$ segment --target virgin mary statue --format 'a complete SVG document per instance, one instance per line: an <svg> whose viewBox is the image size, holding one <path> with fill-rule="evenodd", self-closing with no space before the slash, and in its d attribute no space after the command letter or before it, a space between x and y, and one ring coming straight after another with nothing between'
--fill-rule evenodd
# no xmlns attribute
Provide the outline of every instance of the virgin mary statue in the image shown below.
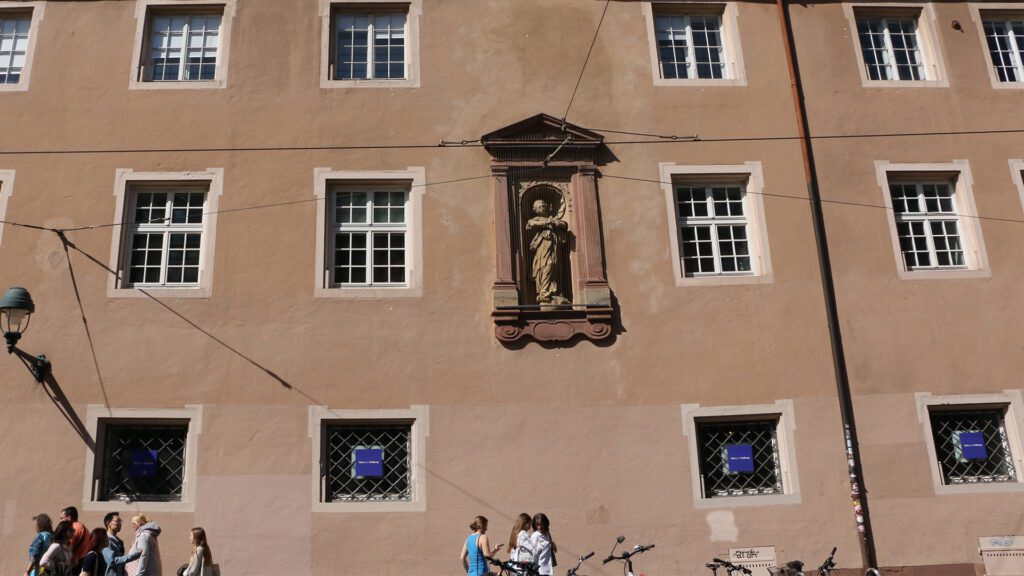
<svg viewBox="0 0 1024 576"><path fill-rule="evenodd" d="M532 265L531 272L534 279L538 304L547 304L562 305L570 303L563 295L559 286L559 280L562 276L561 264L559 260L560 248L567 230L567 223L552 214L550 205L544 199L537 199L532 206L535 216L526 223L526 230L533 233L530 245L532 256Z"/></svg>

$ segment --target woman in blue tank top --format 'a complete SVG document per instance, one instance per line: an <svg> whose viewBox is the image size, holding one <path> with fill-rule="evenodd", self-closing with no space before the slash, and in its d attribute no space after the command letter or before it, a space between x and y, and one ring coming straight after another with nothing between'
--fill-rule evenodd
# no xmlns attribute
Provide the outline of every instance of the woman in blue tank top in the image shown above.
<svg viewBox="0 0 1024 576"><path fill-rule="evenodd" d="M465 542L460 555L461 560L468 576L485 576L488 572L486 557L492 556L502 549L503 545L499 544L492 549L486 534L488 521L484 516L477 516L469 527L473 532Z"/></svg>

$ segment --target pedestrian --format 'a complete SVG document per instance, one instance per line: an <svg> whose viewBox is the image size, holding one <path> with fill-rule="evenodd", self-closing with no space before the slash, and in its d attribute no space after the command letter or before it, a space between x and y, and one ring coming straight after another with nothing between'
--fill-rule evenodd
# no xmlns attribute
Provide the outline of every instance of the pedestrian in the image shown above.
<svg viewBox="0 0 1024 576"><path fill-rule="evenodd" d="M145 515L140 514L132 518L132 526L137 530L132 552L139 554L134 576L163 576L161 558L157 539L162 530L157 523L149 521Z"/></svg>
<svg viewBox="0 0 1024 576"><path fill-rule="evenodd" d="M190 531L190 541L193 547L193 551L188 564L179 569L178 576L210 576L212 572L213 559L204 528L196 527Z"/></svg>
<svg viewBox="0 0 1024 576"><path fill-rule="evenodd" d="M509 546L510 561L533 564L533 554L532 543L530 539L532 532L532 520L530 515L526 513L520 513L515 521L510 535Z"/></svg>
<svg viewBox="0 0 1024 576"><path fill-rule="evenodd" d="M105 528L95 528L91 533L88 548L81 564L80 576L105 576L106 572L106 562L102 554L103 550L107 548L108 544L108 538Z"/></svg>
<svg viewBox="0 0 1024 576"><path fill-rule="evenodd" d="M40 570L48 576L79 576L73 571L74 557L70 544L74 529L71 521L64 520L58 523L53 533L52 543L40 560Z"/></svg>
<svg viewBox="0 0 1024 576"><path fill-rule="evenodd" d="M551 537L549 529L550 525L548 517L542 513L534 514L532 521L534 531L531 538L534 554L534 564L537 568L540 575L545 576L549 576L553 574L553 569L557 564L555 557L557 548Z"/></svg>
<svg viewBox="0 0 1024 576"><path fill-rule="evenodd" d="M36 534L29 548L29 564L25 572L25 576L37 576L40 561L42 557L49 548L52 541L52 532L53 530L51 518L45 513L33 517L34 527Z"/></svg>
<svg viewBox="0 0 1024 576"><path fill-rule="evenodd" d="M460 557L468 576L484 576L488 574L486 558L492 556L503 548L503 544L498 544L495 548L491 548L486 534L488 522L487 518L482 516L476 516L469 527L473 532L464 543Z"/></svg>
<svg viewBox="0 0 1024 576"><path fill-rule="evenodd" d="M78 576L82 559L87 552L89 541L89 532L86 526L78 521L78 509L72 505L61 510L60 515L60 520L72 522L73 529L73 533L70 539L69 543L74 559L75 576Z"/></svg>
<svg viewBox="0 0 1024 576"><path fill-rule="evenodd" d="M106 568L105 576L125 576L125 567L127 563L132 562L138 559L140 553L125 555L124 543L118 536L122 526L122 520L118 512L110 512L105 515L103 520L108 540L107 547L103 549L102 553Z"/></svg>

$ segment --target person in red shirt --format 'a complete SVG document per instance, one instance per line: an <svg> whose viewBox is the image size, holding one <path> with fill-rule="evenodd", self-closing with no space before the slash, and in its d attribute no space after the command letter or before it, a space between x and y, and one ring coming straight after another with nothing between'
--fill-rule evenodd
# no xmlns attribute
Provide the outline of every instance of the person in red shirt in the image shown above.
<svg viewBox="0 0 1024 576"><path fill-rule="evenodd" d="M72 505L61 510L60 515L60 521L72 521L73 533L69 543L74 558L73 561L74 573L79 574L82 560L88 552L89 540L89 531L83 524L78 521L78 509Z"/></svg>

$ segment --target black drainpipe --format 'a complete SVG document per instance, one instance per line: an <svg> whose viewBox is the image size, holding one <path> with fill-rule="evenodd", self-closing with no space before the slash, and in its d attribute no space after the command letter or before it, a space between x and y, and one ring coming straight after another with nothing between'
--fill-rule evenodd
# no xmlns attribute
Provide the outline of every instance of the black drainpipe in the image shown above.
<svg viewBox="0 0 1024 576"><path fill-rule="evenodd" d="M801 80L787 0L776 0L786 53L798 130L801 136L801 145L825 305L840 409L843 426L850 477L851 495L854 507L863 564L864 568L877 567L877 561L862 467L856 425L839 320L834 283L817 175Z"/></svg>

